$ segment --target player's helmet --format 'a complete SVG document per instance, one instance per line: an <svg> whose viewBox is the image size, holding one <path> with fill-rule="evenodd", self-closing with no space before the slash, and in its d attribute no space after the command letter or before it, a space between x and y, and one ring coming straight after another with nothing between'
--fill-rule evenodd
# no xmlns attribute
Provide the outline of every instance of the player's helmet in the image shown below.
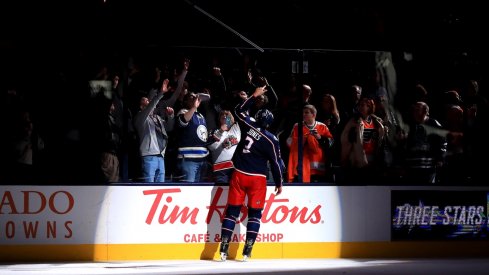
<svg viewBox="0 0 489 275"><path fill-rule="evenodd" d="M255 115L255 119L256 121L259 126L265 129L269 128L273 122L274 118L272 112L267 109L260 109Z"/></svg>

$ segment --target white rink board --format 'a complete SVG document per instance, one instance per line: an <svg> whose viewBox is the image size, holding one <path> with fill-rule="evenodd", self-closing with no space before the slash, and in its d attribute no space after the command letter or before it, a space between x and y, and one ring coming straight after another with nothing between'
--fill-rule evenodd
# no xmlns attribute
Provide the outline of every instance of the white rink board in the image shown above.
<svg viewBox="0 0 489 275"><path fill-rule="evenodd" d="M1 186L0 217L0 244L132 244L193 243L216 242L220 229L220 220L224 212L227 195L227 187L210 186L142 185L116 185L112 186ZM442 188L428 187L374 186L320 186L298 185L284 187L284 192L278 196L273 195L274 187L268 186L267 200L260 231L261 242L351 242L390 241L390 191L395 189L399 190L441 190ZM234 231L244 237L246 230L242 224ZM459 190L471 190L459 187L451 189Z"/></svg>

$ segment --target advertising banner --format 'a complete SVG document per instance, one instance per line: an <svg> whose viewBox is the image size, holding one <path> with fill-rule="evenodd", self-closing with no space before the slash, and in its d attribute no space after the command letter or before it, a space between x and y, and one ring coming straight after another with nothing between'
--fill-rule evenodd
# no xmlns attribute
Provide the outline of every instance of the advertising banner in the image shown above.
<svg viewBox="0 0 489 275"><path fill-rule="evenodd" d="M391 235L391 240L425 240L470 239L488 239L487 222L488 192L484 191L433 191L411 190L393 190L391 193L391 214L392 218Z"/></svg>
<svg viewBox="0 0 489 275"><path fill-rule="evenodd" d="M2 187L0 196L0 244L114 244L195 243L218 242L220 237L220 228L226 205L228 186L181 186L127 185L125 186L16 186ZM313 186L301 187L290 187L279 196L275 196L273 187L269 186L258 238L256 242L321 242L341 240L341 213L336 187ZM236 227L233 241L243 241L246 233L247 210L243 207L239 223Z"/></svg>

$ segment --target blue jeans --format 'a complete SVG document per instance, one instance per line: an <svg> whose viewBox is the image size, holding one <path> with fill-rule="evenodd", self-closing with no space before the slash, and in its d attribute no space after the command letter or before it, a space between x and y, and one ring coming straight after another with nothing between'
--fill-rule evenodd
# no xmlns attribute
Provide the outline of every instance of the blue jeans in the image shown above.
<svg viewBox="0 0 489 275"><path fill-rule="evenodd" d="M206 173L207 165L206 158L178 158L177 161L177 168L182 176L181 181L186 182L202 182Z"/></svg>
<svg viewBox="0 0 489 275"><path fill-rule="evenodd" d="M232 173L234 170L234 168L229 168L231 169L227 169L213 172L213 175L215 183L220 184L224 184L229 185L229 183Z"/></svg>
<svg viewBox="0 0 489 275"><path fill-rule="evenodd" d="M145 182L165 182L165 169L164 158L161 156L153 155L151 156L143 156L142 159L142 173L143 177L142 181Z"/></svg>

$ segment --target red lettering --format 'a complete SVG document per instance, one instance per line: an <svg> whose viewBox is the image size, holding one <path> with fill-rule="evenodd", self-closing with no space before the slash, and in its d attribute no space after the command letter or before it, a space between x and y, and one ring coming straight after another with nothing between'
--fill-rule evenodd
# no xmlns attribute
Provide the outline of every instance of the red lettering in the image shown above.
<svg viewBox="0 0 489 275"><path fill-rule="evenodd" d="M271 217L271 221L274 223L282 223L288 217L289 209L285 206L278 206L273 212ZM281 218L279 218L279 212L281 212L283 214Z"/></svg>
<svg viewBox="0 0 489 275"><path fill-rule="evenodd" d="M211 205L207 207L208 211L206 222L209 225L211 221L214 213L216 212L218 214L219 220L221 223L224 217L225 205L218 205L218 203L220 199L223 192L223 188L222 187L218 187L214 196L211 202Z"/></svg>
<svg viewBox="0 0 489 275"><path fill-rule="evenodd" d="M15 223L13 221L9 221L8 223L7 221L6 228L6 234L7 238L11 239L12 238L15 236Z"/></svg>
<svg viewBox="0 0 489 275"><path fill-rule="evenodd" d="M309 221L309 222L313 224L317 224L321 222L321 215L319 211L320 210L322 206L321 205L317 205L312 212L308 219L303 222L304 223ZM302 219L301 222L302 224Z"/></svg>
<svg viewBox="0 0 489 275"><path fill-rule="evenodd" d="M308 217L308 210L310 210L306 207L301 210L300 211L298 207L294 207L291 211L291 215L290 222L294 223L298 217L301 224L304 224L309 221L313 224L317 224L320 220L317 219L319 215L319 210L322 206L317 206L312 213ZM311 218L314 215L316 219Z"/></svg>
<svg viewBox="0 0 489 275"><path fill-rule="evenodd" d="M198 242L200 243L201 242L205 242L205 234L198 234Z"/></svg>
<svg viewBox="0 0 489 275"><path fill-rule="evenodd" d="M176 193L181 192L181 189L177 188L173 188L175 189L167 189L147 190L143 191L144 196L145 195L156 195L155 199L149 212L147 216L146 221L147 224L151 224L157 209L160 203L162 198L165 193Z"/></svg>
<svg viewBox="0 0 489 275"><path fill-rule="evenodd" d="M255 241L258 242L281 242L281 241L283 238L283 234L281 233L274 233L268 234L270 233L262 234L264 233L259 233Z"/></svg>
<svg viewBox="0 0 489 275"><path fill-rule="evenodd" d="M56 221L53 221L52 223L49 221L47 221L47 229L46 236L48 239L52 236L54 238L56 238Z"/></svg>
<svg viewBox="0 0 489 275"><path fill-rule="evenodd" d="M265 205L262 216L262 222L265 223L269 222L272 218L276 221L276 217L273 216L276 215L276 213L272 213L272 216L270 217L269 218L269 213L271 208L274 203L283 202L287 202L290 200L286 199L274 199L276 198L275 194L271 193L268 199L268 200L265 201Z"/></svg>
<svg viewBox="0 0 489 275"><path fill-rule="evenodd" d="M214 215L214 213L218 213L217 214L221 223L225 215L226 205L220 205L218 204L220 199L223 192L223 188L219 186L216 190L215 194L211 202L211 205L207 207L208 211L208 213L206 219L206 224L210 224ZM235 222L238 223L242 223L245 219L246 221L248 209L246 207L242 207L240 212L241 212L240 218Z"/></svg>
<svg viewBox="0 0 489 275"><path fill-rule="evenodd" d="M22 214L37 214L43 211L46 206L46 198L41 192L35 191L22 191L22 192L24 195L24 210ZM39 209L33 212L30 212L29 206L31 201L33 198L29 195L32 194L37 194L40 200L40 204Z"/></svg>
<svg viewBox="0 0 489 275"><path fill-rule="evenodd" d="M278 233L277 236L277 242L280 242L283 238L283 234L282 233Z"/></svg>
<svg viewBox="0 0 489 275"><path fill-rule="evenodd" d="M65 214L71 211L74 206L74 200L73 196L69 193L65 191L57 191L50 196L49 201L49 206L52 212L56 213L57 214ZM65 194L68 201L68 205L66 210L65 211L61 211L56 208L55 205L54 200L57 194Z"/></svg>
<svg viewBox="0 0 489 275"><path fill-rule="evenodd" d="M43 192L28 190L30 191L20 191L23 195L23 211L19 213L16 206L12 195L10 191L4 191L2 199L0 203L0 214L4 214L3 210L5 206L10 206L10 212L5 214L31 214L30 215L38 214L45 210L47 205L49 205L49 209L56 214L65 214L69 212L73 209L74 205L74 198L69 192L63 191L58 191L49 196L49 204L47 204L47 197ZM60 194L65 194L67 201L67 205L65 210L58 209L60 205L55 203L55 198ZM32 204L35 200L39 202L38 209L31 209Z"/></svg>
<svg viewBox="0 0 489 275"><path fill-rule="evenodd" d="M184 234L184 242L189 243L187 242L198 243L205 242L209 242L209 234L204 234L200 233L202 234Z"/></svg>
<svg viewBox="0 0 489 275"><path fill-rule="evenodd" d="M24 231L26 238L36 238L37 234L37 231L39 222L37 221L34 223L35 225L31 222L28 222L24 221L23 223Z"/></svg>
<svg viewBox="0 0 489 275"><path fill-rule="evenodd" d="M0 214L4 214L3 210L3 206L7 204L10 208L10 213L7 214L18 214L18 212L15 206L15 204L12 195L9 191L5 191L3 196L2 199L0 206Z"/></svg>
<svg viewBox="0 0 489 275"><path fill-rule="evenodd" d="M159 216L158 221L161 225L167 222L174 223L181 217L180 222L183 223L190 219L191 224L197 224L197 221L196 221L199 209L195 207L192 211L189 207L185 207L180 211L180 206L175 206L171 211L167 205L163 205L162 209ZM168 193L174 193L181 192L181 189L177 188L172 189L167 189L149 190L143 191L143 195L150 195L154 194L156 195L155 199L146 219L146 224L151 224L155 214L164 195ZM166 199L166 203L171 203L173 198L169 195ZM171 212L167 217L164 216L170 211Z"/></svg>
<svg viewBox="0 0 489 275"><path fill-rule="evenodd" d="M71 238L73 234L72 230L70 226L72 223L72 221L66 221L65 224L64 224L68 234L65 234L64 237L67 238Z"/></svg>
<svg viewBox="0 0 489 275"><path fill-rule="evenodd" d="M276 224L284 222L288 218L291 223L293 223L298 219L301 224L304 224L308 222L315 224L319 223L321 220L321 215L319 211L321 209L321 205L316 206L313 211L309 215L309 208L305 207L301 209L294 207L290 209L287 206L283 205L276 207L270 214L273 204L281 202L289 202L289 199L276 199L275 194L271 193L268 200L266 201L262 217L262 222L264 223L271 222Z"/></svg>
<svg viewBox="0 0 489 275"><path fill-rule="evenodd" d="M179 212L180 207L176 206L175 206L168 217L165 217L165 214L167 214L168 206L164 205L161 212L160 213L158 221L160 224L164 224L169 221L172 225L174 223L179 219L177 218L181 217L180 222L185 224L188 219L190 219L190 224L197 224L196 220L199 209L198 208L194 208L194 209L190 211L190 208L186 207L183 208L181 212Z"/></svg>
<svg viewBox="0 0 489 275"><path fill-rule="evenodd" d="M297 206L292 207L288 206L289 199L285 198L277 198L272 192L265 202L261 222L266 223L270 222L277 224L288 221L291 223L299 223L303 224L307 223L316 224L321 222L321 215L320 210L322 206L318 205L313 209L306 207L301 208ZM168 194L175 193L180 193L181 189L177 188L169 189L147 190L143 191L143 195L156 195L146 219L146 224L151 224L157 211L162 203L158 219L159 224L180 222L185 223L189 221L192 224L197 224L197 216L200 208L183 207L176 205L172 206L173 197ZM216 215L221 223L224 217L226 204L219 204L224 192L222 187L217 187L214 195L209 206L207 206L208 211L205 221L209 225L213 219ZM240 217L236 223L241 223L248 218L248 210L246 207L242 207ZM164 205L161 201L166 194Z"/></svg>

